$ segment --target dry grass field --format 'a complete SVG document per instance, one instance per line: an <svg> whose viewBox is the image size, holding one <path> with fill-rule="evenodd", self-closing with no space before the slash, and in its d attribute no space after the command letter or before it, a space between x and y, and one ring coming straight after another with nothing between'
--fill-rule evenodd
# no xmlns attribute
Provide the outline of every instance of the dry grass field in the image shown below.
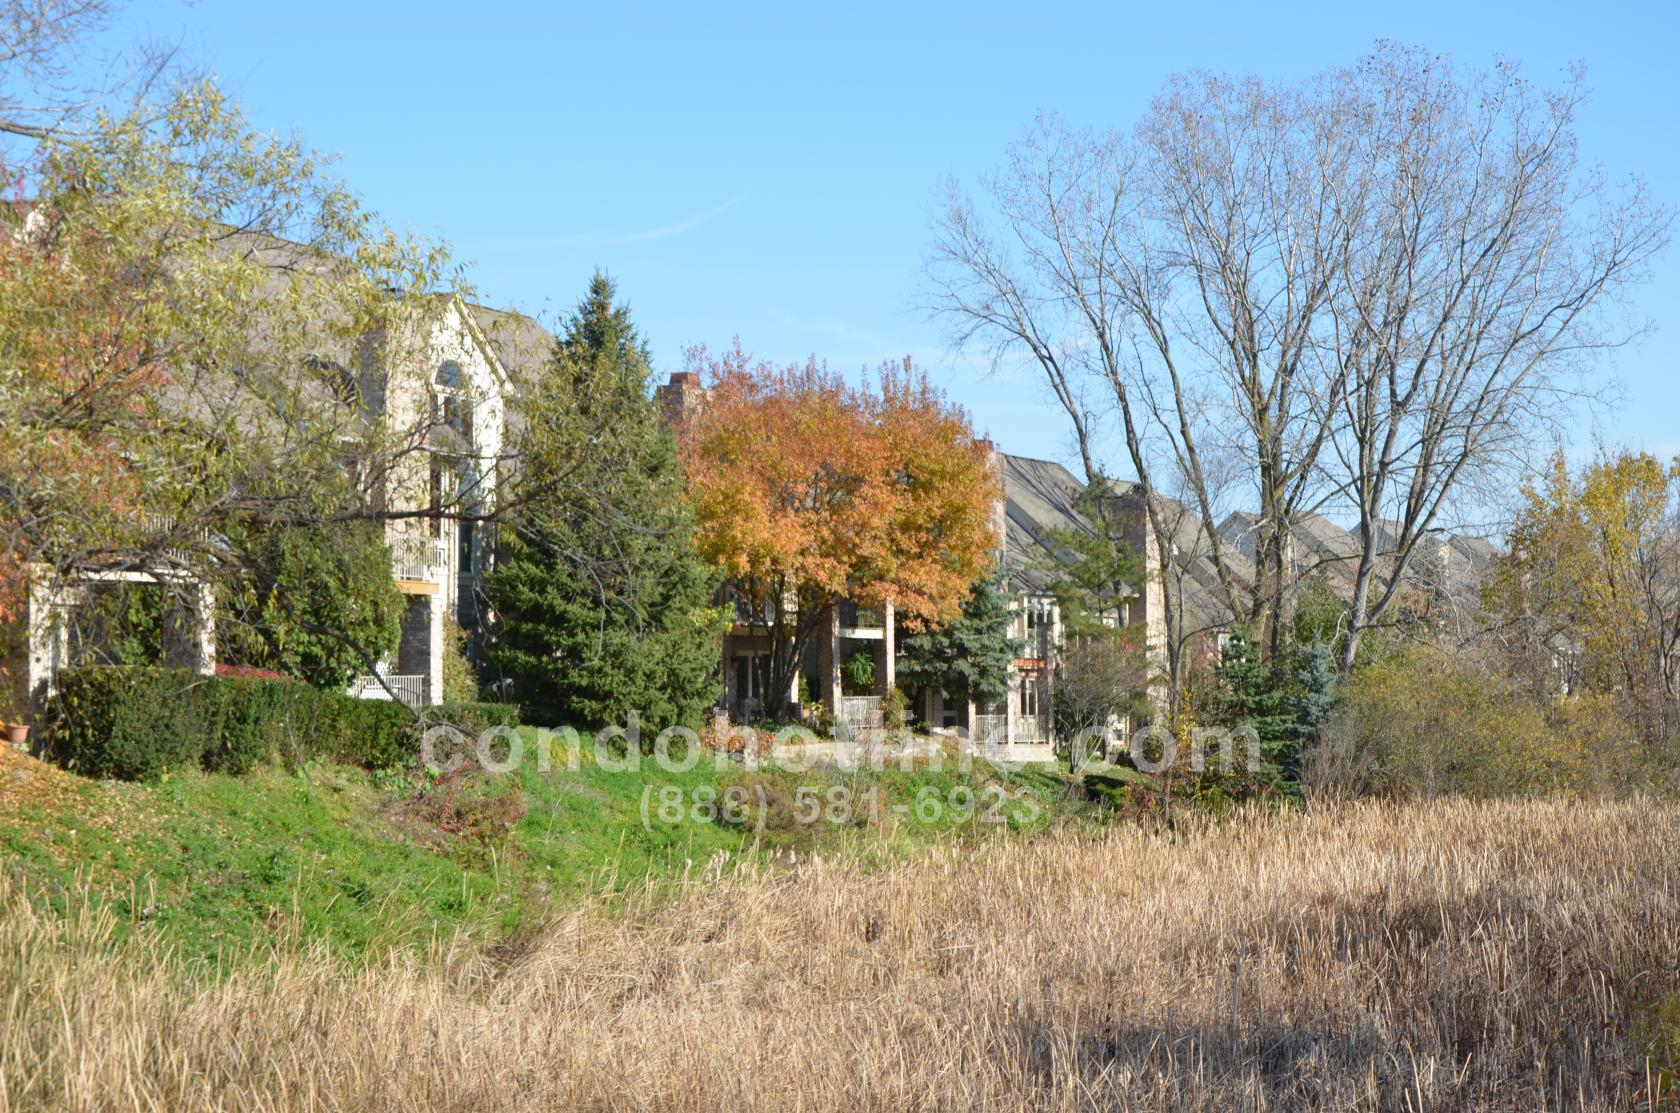
<svg viewBox="0 0 1680 1113"><path fill-rule="evenodd" d="M768 876L697 877L675 904L581 909L521 947L391 958L353 969L325 955L299 954L248 964L219 981L203 980L137 943L114 943L98 914L45 918L9 892L0 934L0 1098L6 1109L454 1110L521 1109L1669 1109L1680 1026L1680 823L1671 804L1559 802L1361 806L1329 814L1246 817L1222 826L1155 836L1118 830L1098 840L1057 836L942 851L873 875L819 860Z"/></svg>

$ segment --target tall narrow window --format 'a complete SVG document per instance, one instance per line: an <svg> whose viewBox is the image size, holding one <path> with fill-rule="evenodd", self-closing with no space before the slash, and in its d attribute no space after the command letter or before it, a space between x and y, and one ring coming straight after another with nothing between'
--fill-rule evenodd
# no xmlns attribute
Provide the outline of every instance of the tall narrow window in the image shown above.
<svg viewBox="0 0 1680 1113"><path fill-rule="evenodd" d="M474 410L470 384L459 363L451 360L442 362L433 378L433 422L455 432L460 442L460 448L470 450L473 444L473 422Z"/></svg>
<svg viewBox="0 0 1680 1113"><path fill-rule="evenodd" d="M443 465L435 458L430 465L428 481L428 522L430 534L433 539L441 539L443 523L442 509L443 505L444 473Z"/></svg>

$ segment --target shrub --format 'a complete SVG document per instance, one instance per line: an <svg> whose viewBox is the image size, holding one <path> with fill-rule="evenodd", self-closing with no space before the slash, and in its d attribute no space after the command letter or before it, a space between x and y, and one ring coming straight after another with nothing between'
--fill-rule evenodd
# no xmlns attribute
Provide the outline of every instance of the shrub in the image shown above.
<svg viewBox="0 0 1680 1113"><path fill-rule="evenodd" d="M1532 744L1546 729L1541 710L1501 676L1437 649L1421 647L1364 669L1348 686L1344 704L1334 721L1327 743L1339 755L1341 768L1361 771L1345 787L1357 794L1375 791L1405 797L1433 797L1447 794L1490 797L1521 790Z"/></svg>
<svg viewBox="0 0 1680 1113"><path fill-rule="evenodd" d="M444 720L473 735L495 727L517 728L521 723L520 707L515 704L480 701L457 701L443 703L439 709Z"/></svg>
<svg viewBox="0 0 1680 1113"><path fill-rule="evenodd" d="M523 795L479 771L472 764L465 764L433 781L424 779L406 806L410 814L446 832L488 845L500 845L524 816L526 809Z"/></svg>
<svg viewBox="0 0 1680 1113"><path fill-rule="evenodd" d="M418 724L413 712L402 704L391 701L357 699L335 693L318 693L309 750L312 754L375 770L396 768L417 758L419 750Z"/></svg>
<svg viewBox="0 0 1680 1113"><path fill-rule="evenodd" d="M906 714L910 709L912 703L901 687L893 686L881 700L880 708L883 718L884 729L890 732L902 729L906 726Z"/></svg>
<svg viewBox="0 0 1680 1113"><path fill-rule="evenodd" d="M844 695L866 695L872 692L874 686L876 673L874 656L871 650L861 649L854 651L842 664L842 684Z"/></svg>
<svg viewBox="0 0 1680 1113"><path fill-rule="evenodd" d="M82 667L59 670L56 695L48 702L42 733L43 751L65 767L88 776L133 780L150 780L171 769L199 764L207 770L238 775L281 753L297 759L324 757L373 769L395 769L418 755L418 720L410 709L395 702L363 700L285 680L233 676L205 677L185 669ZM457 714L488 726L517 723L517 716L505 705L473 703Z"/></svg>
<svg viewBox="0 0 1680 1113"><path fill-rule="evenodd" d="M445 703L475 703L480 693L478 676L467 652L467 634L451 615L444 618L444 637L442 661L442 698Z"/></svg>
<svg viewBox="0 0 1680 1113"><path fill-rule="evenodd" d="M1490 797L1558 791L1589 792L1622 790L1638 782L1636 733L1610 700L1591 697L1550 700L1471 654L1421 646L1364 668L1347 686L1344 701L1306 762L1307 791L1321 797L1376 793L1411 798L1451 795Z"/></svg>
<svg viewBox="0 0 1680 1113"><path fill-rule="evenodd" d="M131 780L151 780L170 769L197 763L205 751L207 734L202 700L196 697L197 688L214 682L185 669L107 667L93 666L61 669L57 677L57 690L46 708L42 745L46 753L66 768L87 776Z"/></svg>
<svg viewBox="0 0 1680 1113"><path fill-rule="evenodd" d="M267 679L295 679L275 670L223 662L217 662L214 667L214 676L221 677Z"/></svg>
<svg viewBox="0 0 1680 1113"><path fill-rule="evenodd" d="M296 752L295 739L311 726L318 694L301 683L285 680L249 677L221 677L203 687L205 710L206 744L200 761L206 770L239 775L282 752Z"/></svg>

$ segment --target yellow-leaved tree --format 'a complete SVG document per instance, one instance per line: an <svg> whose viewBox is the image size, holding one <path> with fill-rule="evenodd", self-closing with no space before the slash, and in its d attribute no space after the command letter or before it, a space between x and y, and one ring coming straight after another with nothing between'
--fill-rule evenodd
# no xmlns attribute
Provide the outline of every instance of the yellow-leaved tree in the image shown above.
<svg viewBox="0 0 1680 1113"><path fill-rule="evenodd" d="M1561 456L1554 459L1544 481L1525 490L1525 504L1511 536L1511 553L1500 562L1488 591L1490 611L1514 656L1528 661L1536 682L1561 693L1596 692L1618 694L1650 743L1668 743L1680 737L1680 460L1666 462L1648 453L1625 452L1602 456L1573 474Z"/></svg>

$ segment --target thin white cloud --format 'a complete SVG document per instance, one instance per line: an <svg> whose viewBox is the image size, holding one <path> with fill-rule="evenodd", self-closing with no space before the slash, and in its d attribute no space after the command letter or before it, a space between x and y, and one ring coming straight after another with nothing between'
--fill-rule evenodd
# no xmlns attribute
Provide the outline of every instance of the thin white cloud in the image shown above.
<svg viewBox="0 0 1680 1113"><path fill-rule="evenodd" d="M644 230L624 235L605 238L597 242L608 245L620 245L668 238L686 232L707 222L727 211L743 199L740 194L720 205L675 224L663 227Z"/></svg>

